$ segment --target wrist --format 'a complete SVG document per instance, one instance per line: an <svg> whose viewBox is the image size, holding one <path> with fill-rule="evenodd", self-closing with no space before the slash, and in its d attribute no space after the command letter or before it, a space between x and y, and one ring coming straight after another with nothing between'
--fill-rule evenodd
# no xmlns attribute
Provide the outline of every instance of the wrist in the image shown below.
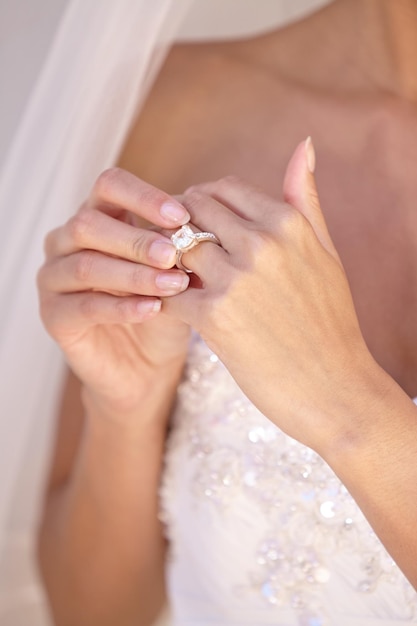
<svg viewBox="0 0 417 626"><path fill-rule="evenodd" d="M86 385L82 386L82 400L88 418L104 420L123 425L134 423L144 424L149 423L165 427L170 415L178 384L181 378L184 365L184 358L172 362L167 366L156 371L152 369L138 379L134 389L128 394L118 392L118 390L98 391Z"/></svg>
<svg viewBox="0 0 417 626"><path fill-rule="evenodd" d="M365 464L369 462L373 455L387 454L394 440L403 437L409 426L414 429L415 419L415 408L412 401L402 389L375 361L371 367L366 368L358 383L352 387L349 393L342 393L338 407L334 430L329 437L324 438L319 453L339 476L347 476L356 468L363 473Z"/></svg>

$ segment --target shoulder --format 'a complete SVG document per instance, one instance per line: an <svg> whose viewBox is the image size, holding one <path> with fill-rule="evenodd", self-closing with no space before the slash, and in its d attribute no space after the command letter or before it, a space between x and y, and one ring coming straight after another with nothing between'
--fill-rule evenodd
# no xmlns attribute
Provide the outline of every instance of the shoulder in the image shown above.
<svg viewBox="0 0 417 626"><path fill-rule="evenodd" d="M239 156L255 140L258 132L266 134L265 127L285 118L292 109L291 93L303 86L303 79L314 72L306 71L305 41L310 42L317 29L313 16L297 23L259 36L229 41L179 44L173 47L131 131L119 164L145 180L172 193L180 193L191 184L232 173L231 169Z"/></svg>
<svg viewBox="0 0 417 626"><path fill-rule="evenodd" d="M189 184L189 170L195 158L196 154L207 141L213 142L222 135L218 122L220 116L221 102L225 100L224 85L229 63L227 54L219 44L177 44L170 52L132 129L120 160L120 165L152 183L162 187L173 193L177 193ZM214 116L216 105L218 110Z"/></svg>
<svg viewBox="0 0 417 626"><path fill-rule="evenodd" d="M255 40L241 41L180 44L173 47L130 134L119 164L155 185L162 187L171 193L179 193L199 177L196 169L201 167L203 161L213 163L213 155L221 153L225 142L232 141L240 135L248 117L245 109L257 90L254 81L259 81L263 72L256 56L258 46Z"/></svg>

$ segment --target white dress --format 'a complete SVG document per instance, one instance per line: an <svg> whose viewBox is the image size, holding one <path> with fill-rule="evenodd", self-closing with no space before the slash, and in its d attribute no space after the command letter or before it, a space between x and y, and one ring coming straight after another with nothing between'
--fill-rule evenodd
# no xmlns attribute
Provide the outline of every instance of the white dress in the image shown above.
<svg viewBox="0 0 417 626"><path fill-rule="evenodd" d="M165 471L161 491L161 512L170 544L167 579L175 626L184 626L397 626L406 623L417 624L417 595L381 544L347 490L325 462L313 451L284 434L261 414L244 395L219 360L198 337L193 337L184 379L181 385L167 450Z"/></svg>

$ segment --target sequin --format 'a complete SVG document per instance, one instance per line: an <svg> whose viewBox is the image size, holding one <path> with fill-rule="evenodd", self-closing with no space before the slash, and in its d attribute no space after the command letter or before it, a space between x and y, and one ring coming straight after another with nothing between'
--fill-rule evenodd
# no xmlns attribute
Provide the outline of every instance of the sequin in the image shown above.
<svg viewBox="0 0 417 626"><path fill-rule="evenodd" d="M239 603L258 600L262 605L278 612L279 607L292 608L300 626L332 626L327 617L327 603L334 576L346 581L346 592L358 598L358 603L373 599L379 615L384 616L380 607L385 594L378 595L378 588L387 589L398 598L397 614L388 617L406 620L417 618L417 595L385 550L347 490L324 461L313 451L287 436L262 416L240 391L219 360L197 337L193 342L184 380L180 386L178 404L167 452L167 466L162 487L162 506L161 517L166 525L174 560L176 547L183 539L177 535L176 493L182 480L181 469L174 480L172 467L181 457L189 475L188 496L195 510L211 511L218 523L244 510L259 520L259 532L254 527L251 539L252 551L243 570L236 571L232 591ZM352 583L344 573L345 561L355 571ZM214 534L212 550L216 552L216 539Z"/></svg>
<svg viewBox="0 0 417 626"><path fill-rule="evenodd" d="M326 501L320 505L320 512L322 516L326 519L331 519L335 517L335 503L331 501Z"/></svg>

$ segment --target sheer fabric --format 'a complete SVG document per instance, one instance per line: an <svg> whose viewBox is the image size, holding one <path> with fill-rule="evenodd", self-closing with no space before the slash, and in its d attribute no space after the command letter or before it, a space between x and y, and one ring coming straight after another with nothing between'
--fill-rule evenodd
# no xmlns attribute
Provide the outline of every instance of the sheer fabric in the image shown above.
<svg viewBox="0 0 417 626"><path fill-rule="evenodd" d="M218 358L198 336L193 336L184 378L180 386L168 444L161 493L161 512L170 546L167 570L167 580L175 626L397 626L417 623L417 593L388 554L350 494L331 469L318 454L285 434L260 413L246 397Z"/></svg>
<svg viewBox="0 0 417 626"><path fill-rule="evenodd" d="M35 274L42 260L42 241L45 233L68 217L84 198L98 173L115 162L128 128L152 81L188 4L188 0L127 0L92 2L73 0L68 2L51 49L5 163L0 179L1 212L0 285L2 304L0 311L0 372L2 409L0 423L0 623L5 624L35 624L38 593L32 583L29 557L39 506L39 496L48 454L52 418L60 385L62 362L58 351L45 334L38 319Z"/></svg>

